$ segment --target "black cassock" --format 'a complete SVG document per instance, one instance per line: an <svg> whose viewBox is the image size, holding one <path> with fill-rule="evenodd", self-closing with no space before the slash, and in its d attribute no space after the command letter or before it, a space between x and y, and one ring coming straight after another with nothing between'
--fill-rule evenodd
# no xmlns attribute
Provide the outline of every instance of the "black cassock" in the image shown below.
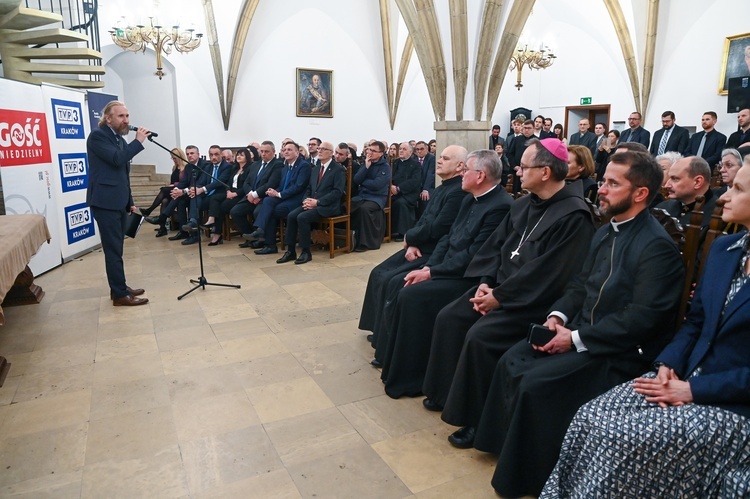
<svg viewBox="0 0 750 499"><path fill-rule="evenodd" d="M632 220L615 229L609 224L599 229L592 242L584 267L548 311L562 313L571 320L566 327L577 332L588 351L574 351L553 355L535 351L527 342L518 343L505 354L497 364L478 427L474 445L477 449L500 454L492 485L502 496L538 495L556 462L567 427L580 406L616 385L631 379L645 372L672 336L675 312L681 293L684 274L682 261L676 246L646 209Z"/></svg>
<svg viewBox="0 0 750 499"><path fill-rule="evenodd" d="M459 210L463 198L468 194L461 189L462 176L456 176L444 181L434 192L428 207L420 218L416 225L405 234L406 243L419 248L423 256L411 262L405 259L406 250L400 250L373 269L369 277L359 323L360 329L374 332L373 348L377 345L377 338L383 326L383 309L390 282L397 276L402 275L420 267L425 263L443 235L447 234Z"/></svg>
<svg viewBox="0 0 750 499"><path fill-rule="evenodd" d="M502 187L496 186L493 190L479 197L466 196L449 233L443 237L425 265L430 268L431 279L403 288L403 279L393 295L389 295L385 307L386 326L379 337L375 356L383 365L382 376L386 393L393 398L420 395L427 362L435 317L441 308L476 283L476 279L463 279L463 273L474 255L506 216L513 202L511 197Z"/></svg>
<svg viewBox="0 0 750 499"><path fill-rule="evenodd" d="M416 224L416 210L422 185L421 172L421 168L418 162L411 157L406 160L399 159L393 164L392 171L392 184L400 189L397 195L392 196L392 232L403 235Z"/></svg>
<svg viewBox="0 0 750 499"><path fill-rule="evenodd" d="M580 267L595 229L590 211L583 199L581 185L576 183L567 185L546 201L533 194L525 196L515 202L509 215L473 258L464 277L477 278L489 285L501 306L485 315L475 312L469 299L475 295L476 285L443 309L436 318L428 365L422 391L429 399L451 411L447 403L452 387L470 397L487 391L496 362L503 353L526 335L529 323L543 321L548 308L561 294L568 281ZM483 370L490 374L484 386L467 385L467 380L475 381ZM482 350L475 348L479 340Z"/></svg>

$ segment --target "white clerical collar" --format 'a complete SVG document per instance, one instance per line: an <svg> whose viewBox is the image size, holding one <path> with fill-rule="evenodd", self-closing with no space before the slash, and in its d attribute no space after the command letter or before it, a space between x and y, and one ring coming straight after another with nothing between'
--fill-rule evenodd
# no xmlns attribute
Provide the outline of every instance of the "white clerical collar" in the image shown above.
<svg viewBox="0 0 750 499"><path fill-rule="evenodd" d="M495 184L486 191L481 194L474 196L475 200L477 200L482 197L489 193L497 187L497 184Z"/></svg>
<svg viewBox="0 0 750 499"><path fill-rule="evenodd" d="M629 222L633 220L636 217L632 217L624 221L618 222L616 222L613 218L610 222L615 232L619 232L619 226L620 226Z"/></svg>

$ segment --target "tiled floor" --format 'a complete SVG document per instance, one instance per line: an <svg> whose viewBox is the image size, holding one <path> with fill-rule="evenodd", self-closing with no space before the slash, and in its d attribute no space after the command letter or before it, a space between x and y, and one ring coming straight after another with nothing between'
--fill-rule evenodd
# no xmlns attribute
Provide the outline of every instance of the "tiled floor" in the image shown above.
<svg viewBox="0 0 750 499"><path fill-rule="evenodd" d="M394 242L378 251L341 255L332 260L318 250L309 265L275 264L276 256L258 256L237 247L238 239L204 250L208 281L241 284L242 290L213 287L176 299L199 273L197 247L155 238L146 226L136 240L126 241L126 272L131 286L145 287L151 304L140 307L113 307L108 297L102 252L96 251L36 279L47 293L41 305L6 308L7 325L0 329L0 352L13 364L0 394L0 497L110 498L117 497L310 497L379 498L496 497L489 483L496 458L479 452L454 450L445 439L453 429L422 408L420 399L393 400L384 395L378 372L368 364L373 352L356 326L369 270L400 247Z"/></svg>

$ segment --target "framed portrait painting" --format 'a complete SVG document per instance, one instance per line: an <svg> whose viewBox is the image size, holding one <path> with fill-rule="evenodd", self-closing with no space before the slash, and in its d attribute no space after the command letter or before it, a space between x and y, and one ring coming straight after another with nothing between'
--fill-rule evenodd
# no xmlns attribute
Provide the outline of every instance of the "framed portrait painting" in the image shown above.
<svg viewBox="0 0 750 499"><path fill-rule="evenodd" d="M297 104L295 113L299 117L316 117L333 118L332 70L324 70L301 68L297 68L296 73Z"/></svg>
<svg viewBox="0 0 750 499"><path fill-rule="evenodd" d="M719 95L727 95L728 91L729 79L744 76L750 76L750 33L738 35L726 37L723 58L722 69L720 77Z"/></svg>

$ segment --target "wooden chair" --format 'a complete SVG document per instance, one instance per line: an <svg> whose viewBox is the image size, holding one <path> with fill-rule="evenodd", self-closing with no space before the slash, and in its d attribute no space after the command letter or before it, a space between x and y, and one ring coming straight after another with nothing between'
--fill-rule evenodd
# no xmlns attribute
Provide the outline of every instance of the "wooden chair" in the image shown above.
<svg viewBox="0 0 750 499"><path fill-rule="evenodd" d="M386 227L386 231L382 242L391 242L392 224L392 220L391 216L392 210L392 196L391 192L392 182L389 182L388 195L386 205L383 210L385 215Z"/></svg>
<svg viewBox="0 0 750 499"><path fill-rule="evenodd" d="M313 231L313 243L323 245L327 244L329 248L329 256L332 260L337 253L347 253L351 251L351 219L350 215L351 211L351 168L346 168L346 188L342 198L342 203L344 207L344 211L341 215L325 218L318 223L324 228ZM343 224L344 231L337 234L336 229L336 224ZM343 245L336 246L337 235L339 240L343 240Z"/></svg>

